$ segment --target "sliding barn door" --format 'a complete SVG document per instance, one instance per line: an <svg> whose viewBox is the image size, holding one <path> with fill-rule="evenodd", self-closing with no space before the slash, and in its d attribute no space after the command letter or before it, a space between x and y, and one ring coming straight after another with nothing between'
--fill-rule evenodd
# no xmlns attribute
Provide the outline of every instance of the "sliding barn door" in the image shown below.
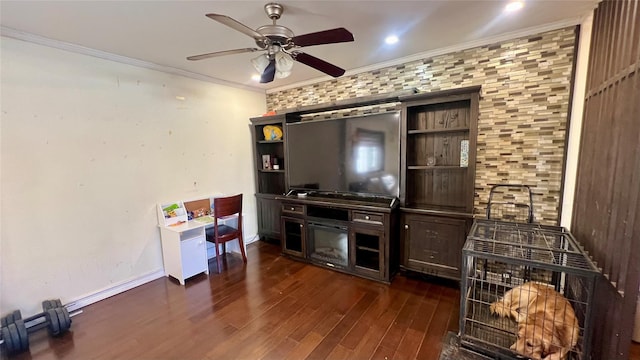
<svg viewBox="0 0 640 360"><path fill-rule="evenodd" d="M639 286L640 262L640 73L640 0L602 1L595 12L589 63L583 127L579 159L576 192L571 230L579 241L583 244L605 275L596 292L596 306L594 314L594 350L593 359L627 359L633 326L636 301Z"/></svg>

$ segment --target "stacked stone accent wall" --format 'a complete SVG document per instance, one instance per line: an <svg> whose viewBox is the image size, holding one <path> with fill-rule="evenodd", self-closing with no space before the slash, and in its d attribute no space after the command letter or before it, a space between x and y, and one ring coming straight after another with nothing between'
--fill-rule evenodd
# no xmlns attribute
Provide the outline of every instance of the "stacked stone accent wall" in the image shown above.
<svg viewBox="0 0 640 360"><path fill-rule="evenodd" d="M532 187L534 194L534 221L546 224L558 224L566 130L570 96L576 29L571 27L433 57L301 87L273 93L267 95L267 109L280 110L297 106L312 105L333 101L410 89L428 92L478 85L482 86L479 107L478 134L475 185L475 215L484 214L491 185L501 183L526 184Z"/></svg>

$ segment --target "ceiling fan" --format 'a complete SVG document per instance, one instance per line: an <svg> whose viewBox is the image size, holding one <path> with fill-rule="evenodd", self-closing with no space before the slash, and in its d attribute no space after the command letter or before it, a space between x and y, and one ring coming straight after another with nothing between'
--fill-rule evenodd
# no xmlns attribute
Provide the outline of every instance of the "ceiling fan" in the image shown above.
<svg viewBox="0 0 640 360"><path fill-rule="evenodd" d="M294 60L309 66L334 77L342 76L346 70L297 49L302 47L354 41L354 35L344 28L338 28L311 33L295 36L292 30L284 26L275 24L285 10L281 4L269 3L264 6L267 16L272 20L273 24L261 26L254 30L228 16L219 14L206 14L206 16L246 35L253 37L258 48L243 48L209 53L187 57L187 60L200 60L214 57L248 52L265 51L267 52L252 60L254 66L261 74L260 83L270 83L275 77L282 78L289 76Z"/></svg>

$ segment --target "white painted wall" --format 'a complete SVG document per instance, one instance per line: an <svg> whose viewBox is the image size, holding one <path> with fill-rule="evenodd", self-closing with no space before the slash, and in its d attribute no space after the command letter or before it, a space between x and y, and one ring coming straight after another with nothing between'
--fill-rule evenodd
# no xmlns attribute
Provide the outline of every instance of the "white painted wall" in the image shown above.
<svg viewBox="0 0 640 360"><path fill-rule="evenodd" d="M571 107L571 114L565 170L565 176L561 214L560 225L569 229L571 225L575 194L575 190L577 179L577 170L580 146L586 91L587 73L592 30L593 12L581 22L578 49L576 59L576 70L573 97Z"/></svg>
<svg viewBox="0 0 640 360"><path fill-rule="evenodd" d="M25 315L37 312L43 299L60 298L65 303L161 272L163 264L155 209L157 202L196 198L214 193L244 193L245 231L247 238L252 239L257 231L251 142L248 118L265 112L265 94L204 82L3 37L1 43L1 113L0 128L1 164L0 313L20 308Z"/></svg>

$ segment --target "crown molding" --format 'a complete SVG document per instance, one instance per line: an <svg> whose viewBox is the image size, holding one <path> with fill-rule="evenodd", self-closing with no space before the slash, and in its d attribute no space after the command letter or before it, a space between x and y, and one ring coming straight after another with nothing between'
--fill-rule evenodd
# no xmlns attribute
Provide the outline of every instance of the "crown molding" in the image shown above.
<svg viewBox="0 0 640 360"><path fill-rule="evenodd" d="M538 34L571 26L575 26L582 23L584 16L580 16L555 22L489 37L479 39L455 45L427 51L388 61L370 65L346 71L343 76L349 76L393 66L399 65L415 61L478 47L514 39ZM279 87L267 89L265 93L270 94L295 88L306 86L334 79L329 76L325 76Z"/></svg>
<svg viewBox="0 0 640 360"><path fill-rule="evenodd" d="M158 64L115 54L70 43L52 39L3 26L0 26L0 36L11 38L36 44L53 48L121 63L171 74L220 85L257 92L264 94L265 90L227 81L204 75L172 67Z"/></svg>
<svg viewBox="0 0 640 360"><path fill-rule="evenodd" d="M270 94L291 89L310 85L335 79L329 76L324 76L266 90L220 79L180 69L153 63L61 41L21 31L4 26L0 26L0 35L11 38L50 47L134 66L158 71L225 86L262 93ZM586 16L580 16L538 26L528 28L495 36L483 38L451 46L432 50L411 55L346 71L345 76L349 76L424 59L481 46L528 36L581 24Z"/></svg>

